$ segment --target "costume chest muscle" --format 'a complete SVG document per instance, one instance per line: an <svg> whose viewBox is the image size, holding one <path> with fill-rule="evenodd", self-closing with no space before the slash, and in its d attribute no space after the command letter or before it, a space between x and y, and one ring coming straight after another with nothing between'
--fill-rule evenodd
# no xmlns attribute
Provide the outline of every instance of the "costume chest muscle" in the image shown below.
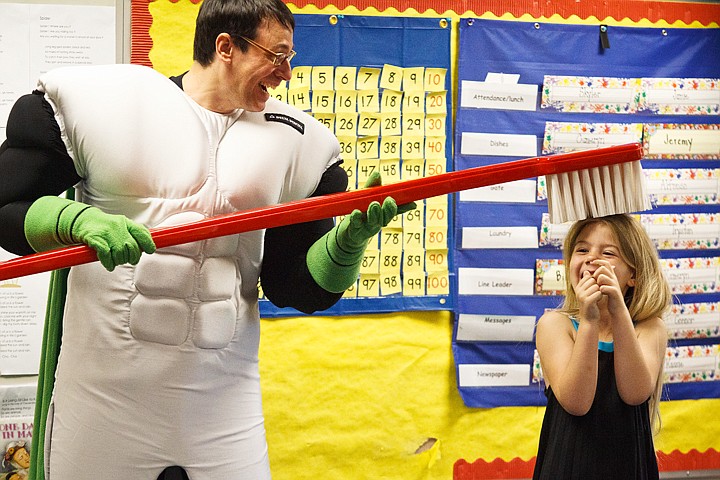
<svg viewBox="0 0 720 480"><path fill-rule="evenodd" d="M315 188L330 159L337 156L329 132L305 114L272 99L265 112L240 112L229 115L220 115L198 106L169 80L151 69L129 65L113 65L102 67L56 69L42 78L40 86L55 109L67 148L83 181L80 187L83 201L97 206L110 213L122 213L151 227L163 224L172 215L185 210L209 216L307 197ZM278 117L291 118L301 125L302 130L287 122L266 120Z"/></svg>

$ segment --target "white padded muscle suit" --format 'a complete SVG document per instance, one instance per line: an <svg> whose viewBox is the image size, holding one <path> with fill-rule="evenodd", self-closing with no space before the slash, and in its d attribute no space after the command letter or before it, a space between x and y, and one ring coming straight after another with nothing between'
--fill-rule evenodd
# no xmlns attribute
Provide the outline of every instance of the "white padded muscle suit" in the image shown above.
<svg viewBox="0 0 720 480"><path fill-rule="evenodd" d="M258 375L259 320L257 287L264 231L254 231L160 250L152 255L144 255L137 267L123 265L108 273L98 262L72 268L69 279L62 345L46 436L46 480L155 480L165 467L177 464L185 469L191 480L262 480L270 478ZM169 80L149 68L126 65L59 69L47 73L38 84L55 110L64 141L83 182L77 186L78 199L110 213L121 213L150 227L183 223L225 213L304 198L315 190L325 169L338 160L339 145L328 129L304 113L271 98L264 112L221 115L202 109Z"/></svg>

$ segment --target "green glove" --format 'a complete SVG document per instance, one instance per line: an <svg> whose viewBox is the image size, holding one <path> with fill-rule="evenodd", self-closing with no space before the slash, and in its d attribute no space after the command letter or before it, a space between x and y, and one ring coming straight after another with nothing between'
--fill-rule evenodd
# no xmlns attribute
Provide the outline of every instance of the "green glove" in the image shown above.
<svg viewBox="0 0 720 480"><path fill-rule="evenodd" d="M316 282L324 289L331 292L339 293L344 291L354 283L358 277L361 264L368 241L372 238L396 216L416 208L415 202L398 206L392 197L386 197L382 204L376 201L369 204L366 214L357 209L344 217L342 221L310 247L306 259L309 270ZM380 174L376 172L371 175L366 183L365 187L377 186L381 184Z"/></svg>
<svg viewBox="0 0 720 480"><path fill-rule="evenodd" d="M143 252L153 253L156 248L149 231L145 226L136 223L124 216L107 214L96 207L55 196L44 196L33 202L26 215L24 225L26 240L35 251L40 252L80 243L86 244L96 251L98 258L106 270L111 271L118 265L126 263L137 264Z"/></svg>

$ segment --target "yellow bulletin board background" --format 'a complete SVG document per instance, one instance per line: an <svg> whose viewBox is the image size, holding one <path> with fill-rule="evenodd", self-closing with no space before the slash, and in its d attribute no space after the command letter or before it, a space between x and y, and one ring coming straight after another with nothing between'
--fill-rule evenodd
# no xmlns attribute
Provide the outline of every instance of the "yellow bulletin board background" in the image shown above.
<svg viewBox="0 0 720 480"><path fill-rule="evenodd" d="M545 408L527 407L472 409L464 406L457 391L451 346L452 332L452 311L383 314L346 317L295 317L262 321L260 361L267 434L272 473L275 480L331 479L453 479L530 478ZM678 2L584 2L601 5L596 11L605 12L615 4L624 15L594 17L570 15L571 2L543 2L565 16L549 13L521 15L514 9L487 11L479 4L462 2L463 7L476 10L460 13L407 8L402 13L390 7L380 12L376 8L291 6L295 13L305 13L448 17L456 28L459 17L596 24L717 28L720 6L689 4ZM663 429L656 440L662 471L720 469L720 399L662 402ZM149 14L149 20L133 19L134 63L148 63L165 75L184 73L191 63L194 21L199 5L189 0L133 1L134 10ZM643 10L677 15L671 19L638 17ZM716 22L696 22L696 18L716 18ZM455 49L457 33L454 29L452 44Z"/></svg>

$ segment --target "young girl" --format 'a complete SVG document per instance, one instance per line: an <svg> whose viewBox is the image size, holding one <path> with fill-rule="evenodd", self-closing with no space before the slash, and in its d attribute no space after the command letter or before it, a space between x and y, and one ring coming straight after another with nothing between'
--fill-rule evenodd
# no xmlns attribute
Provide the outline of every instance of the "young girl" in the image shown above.
<svg viewBox="0 0 720 480"><path fill-rule="evenodd" d="M548 404L543 422L533 479L632 480L658 479L659 475L653 441L654 426L659 427L658 404L662 385L664 357L667 344L667 333L662 316L671 303L671 292L660 267L656 250L641 225L629 215L615 215L576 222L568 231L563 250L566 279L566 296L562 306L543 315L537 324L536 341L545 381Z"/></svg>

